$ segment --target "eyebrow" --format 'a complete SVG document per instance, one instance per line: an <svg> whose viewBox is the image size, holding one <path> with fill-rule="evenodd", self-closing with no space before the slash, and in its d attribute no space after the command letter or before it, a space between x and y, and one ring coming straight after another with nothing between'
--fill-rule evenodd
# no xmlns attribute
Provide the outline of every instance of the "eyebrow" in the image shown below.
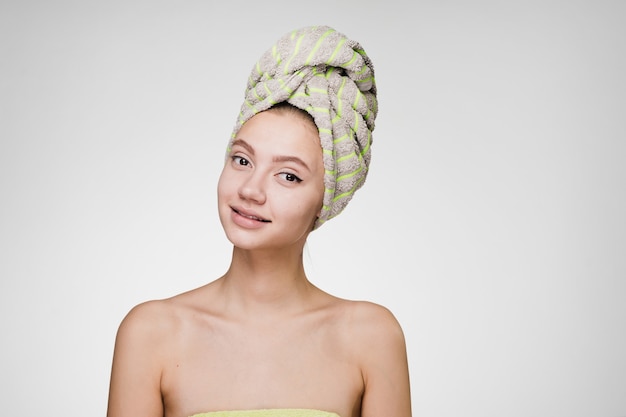
<svg viewBox="0 0 626 417"><path fill-rule="evenodd" d="M307 164L300 158L296 156L282 155L277 155L272 158L272 162L292 162L297 164L301 166L309 171L312 171ZM237 139L233 142L232 147L239 146L243 147L247 151L253 156L255 155L254 148L243 139Z"/></svg>
<svg viewBox="0 0 626 417"><path fill-rule="evenodd" d="M297 164L301 166L309 171L311 171L307 164L301 159L295 156L284 156L278 155L273 158L273 162L292 162Z"/></svg>
<svg viewBox="0 0 626 417"><path fill-rule="evenodd" d="M254 155L254 150L251 145L248 144L245 140L241 139L235 139L237 140L233 141L231 148L236 146L238 145L244 148L252 155Z"/></svg>

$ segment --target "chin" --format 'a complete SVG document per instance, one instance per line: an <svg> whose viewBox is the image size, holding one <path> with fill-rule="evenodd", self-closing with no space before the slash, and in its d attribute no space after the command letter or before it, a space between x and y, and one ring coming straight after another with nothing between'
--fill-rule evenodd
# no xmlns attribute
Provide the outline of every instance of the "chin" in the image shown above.
<svg viewBox="0 0 626 417"><path fill-rule="evenodd" d="M255 230L251 231L234 227L224 227L226 237L235 247L246 250L284 250L291 249L295 247L303 247L309 233L303 232L299 234L294 234L293 228L288 231L279 231L272 233L268 233L264 231Z"/></svg>

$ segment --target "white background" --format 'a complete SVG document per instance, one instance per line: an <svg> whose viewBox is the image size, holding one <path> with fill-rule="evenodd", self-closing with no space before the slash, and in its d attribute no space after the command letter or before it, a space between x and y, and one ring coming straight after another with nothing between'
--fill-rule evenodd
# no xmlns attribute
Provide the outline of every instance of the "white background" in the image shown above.
<svg viewBox="0 0 626 417"><path fill-rule="evenodd" d="M168 297L220 277L229 263L230 247L217 220L215 191L225 146L242 100L247 76L257 57L285 32L310 24L329 24L362 44L375 63L380 103L370 176L344 213L311 235L305 259L311 280L327 291L346 298L371 300L389 307L401 322L408 341L414 416L595 416L626 417L626 2L616 1L310 1L52 1L5 0L0 3L0 402L4 416L101 416L105 414L113 343L118 323L132 306L148 299Z"/></svg>

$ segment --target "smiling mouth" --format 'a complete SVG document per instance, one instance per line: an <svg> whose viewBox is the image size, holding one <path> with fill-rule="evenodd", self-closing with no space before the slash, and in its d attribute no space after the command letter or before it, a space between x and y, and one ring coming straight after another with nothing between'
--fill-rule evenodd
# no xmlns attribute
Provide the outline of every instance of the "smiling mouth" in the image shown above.
<svg viewBox="0 0 626 417"><path fill-rule="evenodd" d="M239 215L246 218L257 221L266 223L270 223L272 221L266 219L260 218L256 216L246 214L239 211L233 208L231 209Z"/></svg>

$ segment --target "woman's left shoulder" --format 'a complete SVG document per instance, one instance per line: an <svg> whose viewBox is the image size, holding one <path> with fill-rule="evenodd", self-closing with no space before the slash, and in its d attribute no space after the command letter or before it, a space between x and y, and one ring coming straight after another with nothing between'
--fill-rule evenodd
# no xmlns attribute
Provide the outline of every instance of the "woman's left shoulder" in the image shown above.
<svg viewBox="0 0 626 417"><path fill-rule="evenodd" d="M402 328L399 322L391 310L384 306L370 301L360 301L342 300L344 312L343 316L352 331L350 332L355 339L361 342L367 340L368 344L371 344L373 340L383 340L404 346L404 336Z"/></svg>
<svg viewBox="0 0 626 417"><path fill-rule="evenodd" d="M392 312L384 306L369 302L357 301L347 304L351 318L351 324L348 329L349 337L345 338L348 347L359 368L364 386L362 415L370 415L379 414L381 410L388 411L390 415L398 416L403 415L410 416L410 397L407 354L405 337L400 324Z"/></svg>

